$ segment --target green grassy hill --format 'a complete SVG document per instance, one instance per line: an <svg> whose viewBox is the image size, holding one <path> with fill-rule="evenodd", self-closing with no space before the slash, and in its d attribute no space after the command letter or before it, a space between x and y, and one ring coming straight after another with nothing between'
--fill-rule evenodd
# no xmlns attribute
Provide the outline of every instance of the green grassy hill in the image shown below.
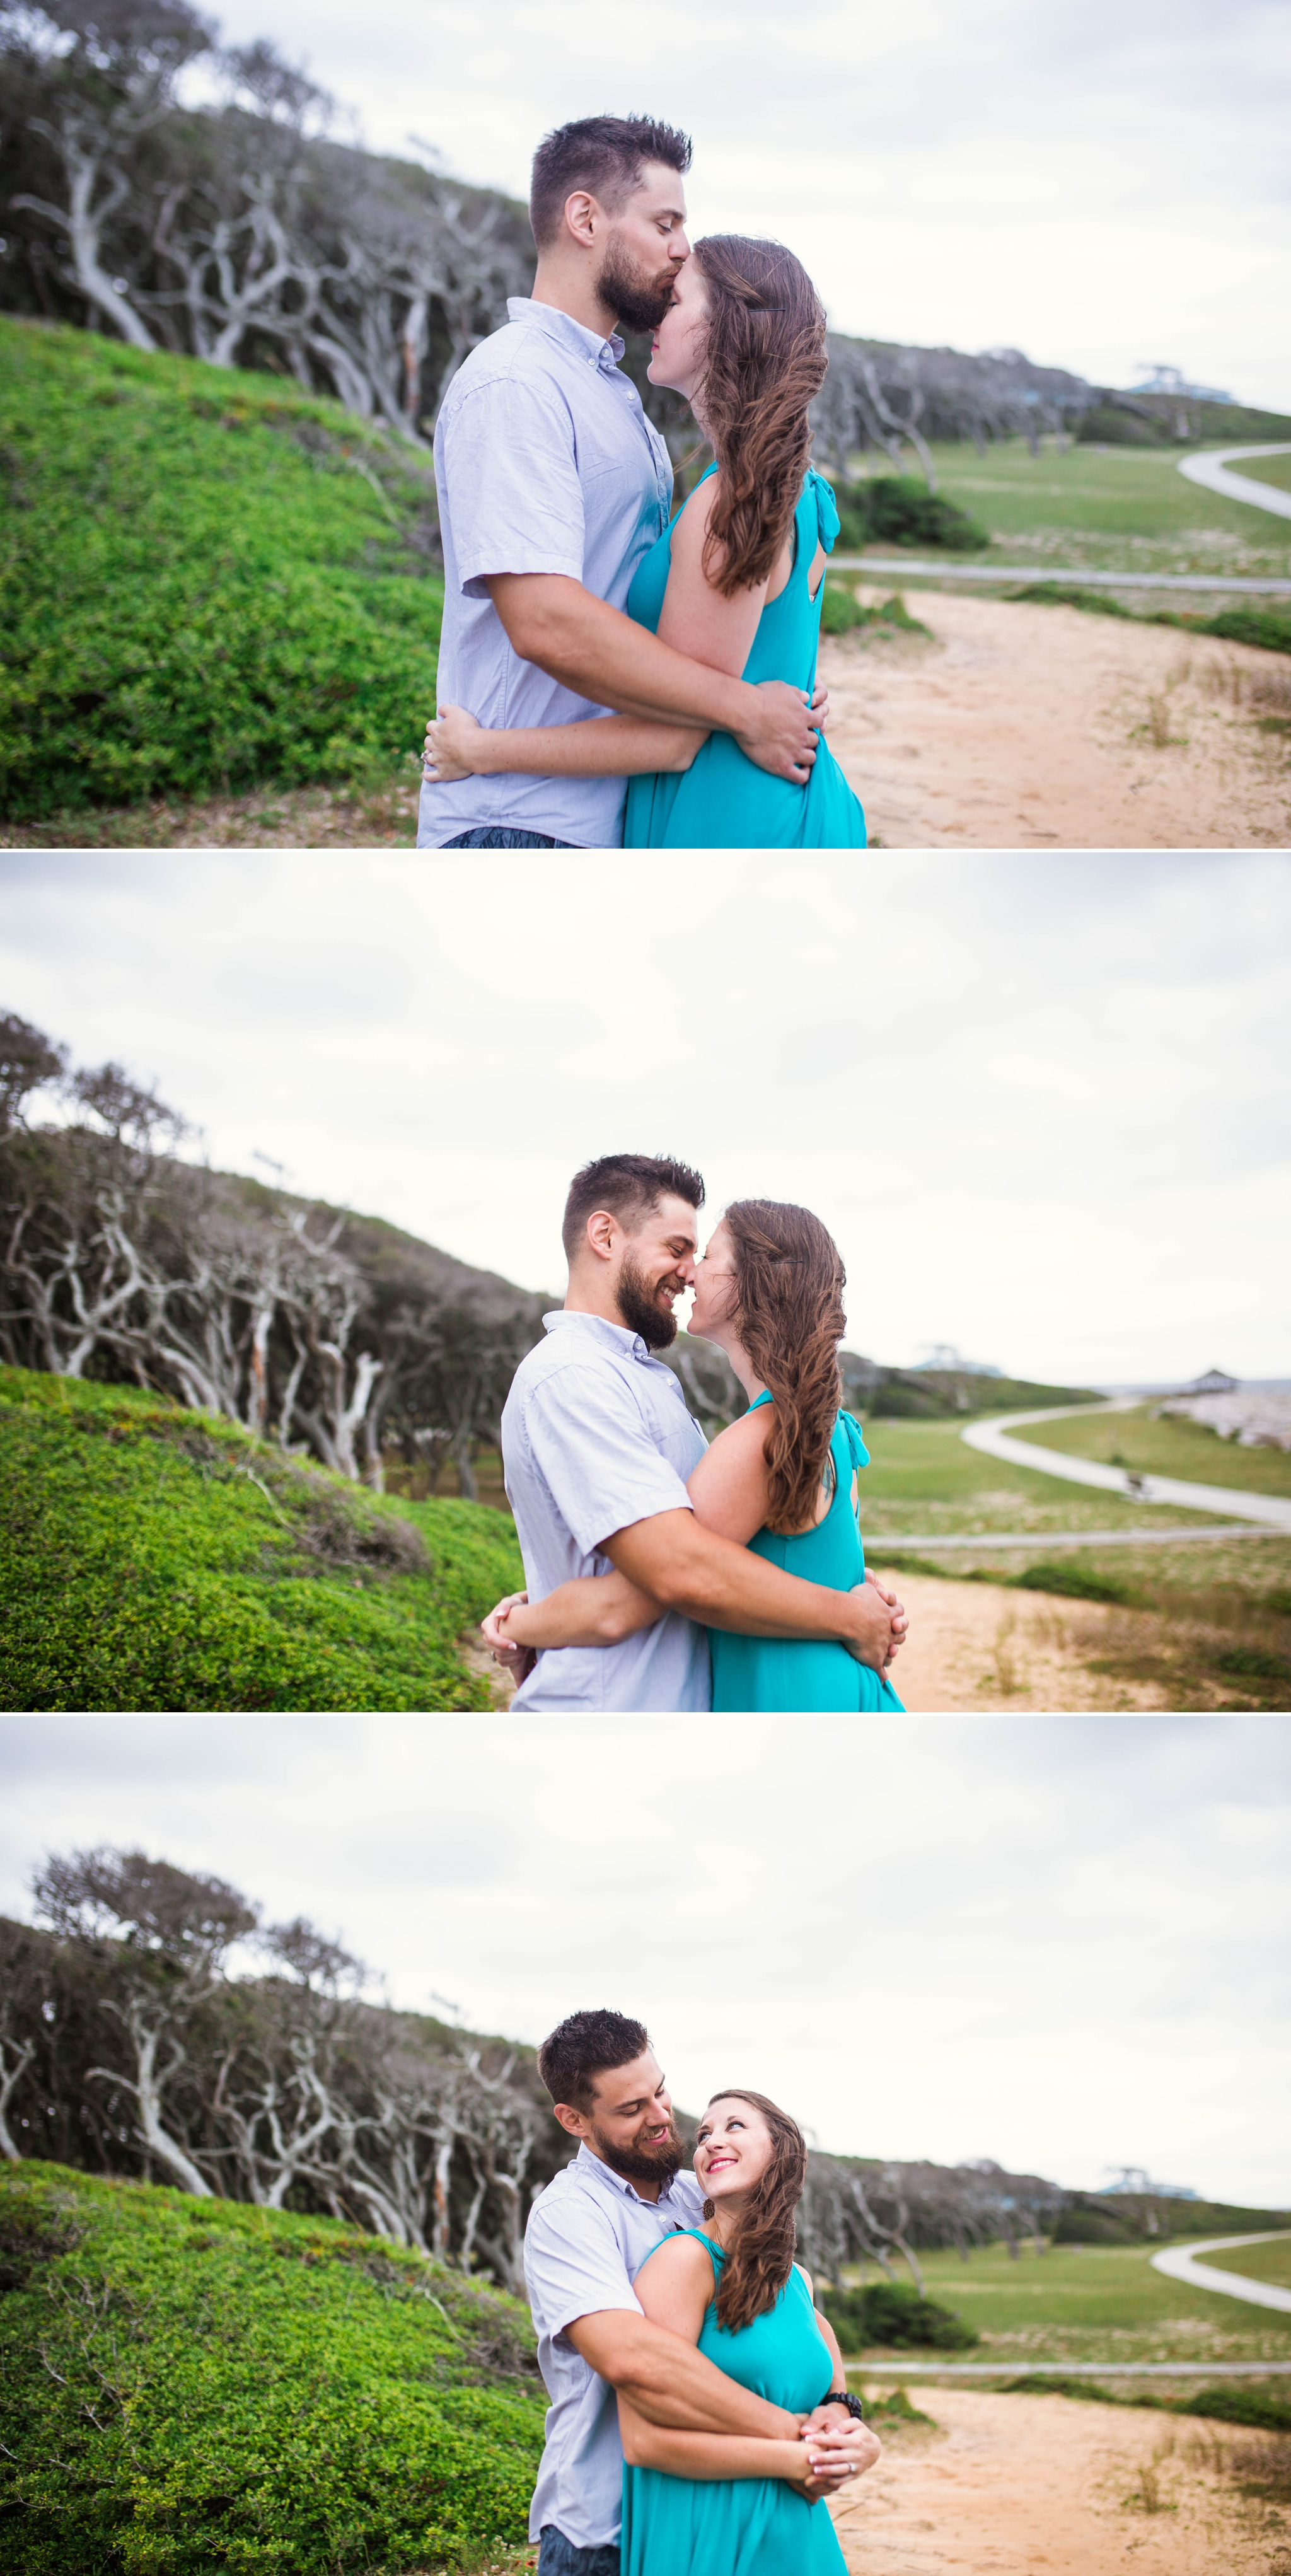
<svg viewBox="0 0 1291 2576"><path fill-rule="evenodd" d="M1155 1406L1146 1404L1131 1411L1074 1418L1020 1428L1015 1435L1022 1441L1047 1446L1081 1458L1163 1476L1291 1498L1291 1453L1267 1447L1244 1447L1223 1438L1206 1425L1184 1418L1156 1417Z"/></svg>
<svg viewBox="0 0 1291 2576"><path fill-rule="evenodd" d="M1049 2245L1038 2257L1028 2244L1014 2261L1002 2243L976 2249L965 2264L953 2250L921 2252L919 2259L931 2297L953 2310L982 2338L973 2360L1015 2366L1036 2360L1094 2362L1112 2369L1118 2361L1198 2362L1291 2360L1291 2316L1246 2305L1222 2293L1207 2293L1171 2279L1151 2267L1151 2244L1134 2245ZM1249 2249L1252 2260L1243 2267L1255 2278L1281 2279L1275 2245ZM1277 2213L1261 2213L1252 2222L1277 2225Z"/></svg>
<svg viewBox="0 0 1291 2576"><path fill-rule="evenodd" d="M530 2319L521 2304L347 2226L27 2163L0 2169L0 2268L6 2359L0 2390L0 2572L16 2576L326 2576L475 2565L521 2539L543 2437L544 2397L533 2366Z"/></svg>
<svg viewBox="0 0 1291 2576"><path fill-rule="evenodd" d="M1245 576L1291 575L1291 523L1197 486L1178 472L1180 450L1154 447L1105 449L1071 444L1060 452L1046 439L1035 457L1021 439L993 445L981 459L967 444L933 450L944 496L987 526L1000 563L1068 564L1077 568ZM1263 435L1291 437L1286 424Z"/></svg>
<svg viewBox="0 0 1291 2576"><path fill-rule="evenodd" d="M6 1646L0 1705L17 1710L488 1709L488 1685L463 1667L454 1640L523 1577L511 1523L495 1510L450 1499L396 1504L255 1442L235 1426L137 1391L0 1368L0 1619Z"/></svg>
<svg viewBox="0 0 1291 2576"><path fill-rule="evenodd" d="M443 583L431 565L436 506L428 458L280 376L229 371L167 354L143 354L93 333L0 319L0 608L7 636L0 690L0 813L13 820L152 797L384 776L418 749L433 701Z"/></svg>

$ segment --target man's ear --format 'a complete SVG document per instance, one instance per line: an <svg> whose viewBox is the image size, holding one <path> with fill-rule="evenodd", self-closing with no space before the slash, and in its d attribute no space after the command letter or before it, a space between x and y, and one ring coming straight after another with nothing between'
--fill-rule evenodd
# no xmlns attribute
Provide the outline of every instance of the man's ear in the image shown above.
<svg viewBox="0 0 1291 2576"><path fill-rule="evenodd" d="M594 1211L586 1221L585 1238L593 1257L606 1262L613 1257L616 1220L612 1214L606 1211Z"/></svg>
<svg viewBox="0 0 1291 2576"><path fill-rule="evenodd" d="M553 2108L554 2116L560 2125L572 2136L582 2139L585 2135L586 2123L584 2115L574 2107L566 2104L554 2104Z"/></svg>
<svg viewBox="0 0 1291 2576"><path fill-rule="evenodd" d="M594 244L597 226L603 212L595 198L588 191L575 191L566 199L563 212L565 227L582 248L590 248Z"/></svg>

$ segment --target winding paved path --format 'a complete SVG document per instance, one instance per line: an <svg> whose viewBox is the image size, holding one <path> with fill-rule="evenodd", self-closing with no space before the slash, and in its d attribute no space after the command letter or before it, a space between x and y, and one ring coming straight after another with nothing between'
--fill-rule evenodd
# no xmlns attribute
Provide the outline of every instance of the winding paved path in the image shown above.
<svg viewBox="0 0 1291 2576"><path fill-rule="evenodd" d="M1231 2249L1264 2243L1287 2241L1287 2231L1281 2230L1195 2241L1191 2246L1176 2246L1151 2254L1151 2266L1167 2276L1192 2287L1221 2293L1261 2307L1291 2313L1291 2290L1198 2262L1197 2257L1208 2252Z"/></svg>
<svg viewBox="0 0 1291 2576"><path fill-rule="evenodd" d="M1190 455L1179 460L1178 471L1193 483L1227 497L1258 507L1281 517L1291 519L1291 493L1274 486L1228 470L1229 460L1291 454L1291 443L1274 443L1262 445L1248 445Z"/></svg>
<svg viewBox="0 0 1291 2576"><path fill-rule="evenodd" d="M1117 1398L1098 1406L1068 1406L992 1417L965 1427L960 1435L967 1446L1008 1463L1081 1484L1115 1492L1130 1501L1174 1506L1213 1514L1217 1512L1291 1534L1291 1500L1244 1490L1191 1482L1113 1467L1011 1437L1009 1429L1086 1414L1135 1410L1140 1398Z"/></svg>

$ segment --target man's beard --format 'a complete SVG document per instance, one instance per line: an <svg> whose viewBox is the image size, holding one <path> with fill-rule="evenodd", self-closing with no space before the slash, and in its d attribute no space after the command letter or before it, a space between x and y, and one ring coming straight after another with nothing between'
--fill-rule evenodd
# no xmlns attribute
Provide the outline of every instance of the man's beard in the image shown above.
<svg viewBox="0 0 1291 2576"><path fill-rule="evenodd" d="M660 1309L652 1297L649 1283L643 1274L625 1256L616 1285L617 1301L624 1325L636 1332L650 1351L666 1349L677 1336L676 1316Z"/></svg>
<svg viewBox="0 0 1291 2576"><path fill-rule="evenodd" d="M592 2124L598 2153L606 2163L623 2178L635 2181L670 2181L680 2169L684 2160L684 2151L675 2127L671 2123L667 2134L652 2152L634 2142L625 2147L607 2140Z"/></svg>
<svg viewBox="0 0 1291 2576"><path fill-rule="evenodd" d="M677 269L671 262L665 275L651 274L612 239L596 284L601 299L628 331L655 331L671 305Z"/></svg>

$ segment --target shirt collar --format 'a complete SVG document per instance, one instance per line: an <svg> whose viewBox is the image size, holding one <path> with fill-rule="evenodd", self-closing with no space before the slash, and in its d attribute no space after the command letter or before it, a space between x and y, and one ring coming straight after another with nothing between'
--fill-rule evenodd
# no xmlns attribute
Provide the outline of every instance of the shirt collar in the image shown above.
<svg viewBox="0 0 1291 2576"><path fill-rule="evenodd" d="M590 1332L593 1337L606 1342L622 1356L629 1356L643 1363L649 1362L650 1355L642 1337L629 1328L615 1324L602 1317L578 1311L557 1310L543 1316L544 1329L549 1333L559 1328L580 1328Z"/></svg>
<svg viewBox="0 0 1291 2576"><path fill-rule="evenodd" d="M509 297L507 301L508 317L513 322L538 328L572 353L605 372L614 372L624 354L625 343L619 335L604 336L588 328L560 309L522 297Z"/></svg>
<svg viewBox="0 0 1291 2576"><path fill-rule="evenodd" d="M633 2200L643 2207L661 2207L670 2199L676 2177L669 2178L661 2188L657 2202L649 2203L643 2201L630 2178L619 2175L582 2142L575 2161L578 2166L594 2174L604 2187Z"/></svg>

